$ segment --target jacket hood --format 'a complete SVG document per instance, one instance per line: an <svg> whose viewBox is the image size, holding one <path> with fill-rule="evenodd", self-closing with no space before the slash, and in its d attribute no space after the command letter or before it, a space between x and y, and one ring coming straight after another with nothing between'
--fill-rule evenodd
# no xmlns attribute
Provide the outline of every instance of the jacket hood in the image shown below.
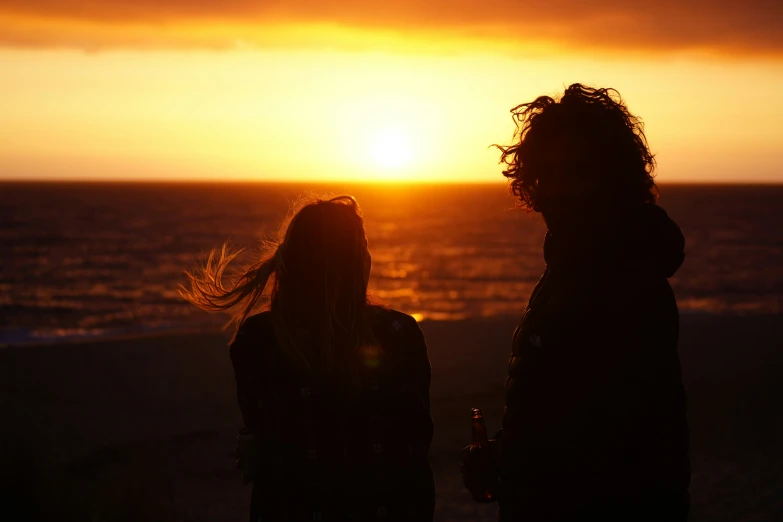
<svg viewBox="0 0 783 522"><path fill-rule="evenodd" d="M662 208L656 205L644 205L639 207L615 212L601 218L587 217L571 230L566 231L548 232L545 240L544 253L548 268L558 272L563 271L580 272L613 271L625 273L631 272L653 277L671 277L683 264L685 240L681 230Z"/></svg>

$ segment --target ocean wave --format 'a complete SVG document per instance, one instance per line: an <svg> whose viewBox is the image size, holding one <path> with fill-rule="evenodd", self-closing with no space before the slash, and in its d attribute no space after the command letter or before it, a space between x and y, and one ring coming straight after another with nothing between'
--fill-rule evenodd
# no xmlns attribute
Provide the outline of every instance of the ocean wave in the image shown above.
<svg viewBox="0 0 783 522"><path fill-rule="evenodd" d="M228 318L224 315L210 316L182 301L176 288L203 253L231 238L232 245L254 251L262 229L273 230L303 186L231 185L224 186L132 184L2 184L4 219L0 221L0 233L6 255L0 267L0 341L3 345L77 340L195 327L220 327ZM544 267L542 245L545 229L540 219L524 213L509 211L514 202L499 186L454 186L445 191L433 186L376 189L359 185L352 191L362 205L373 262L372 293L383 303L426 320L448 320L519 315ZM682 228L687 240L685 264L671 281L682 313L751 314L783 314L783 213L776 211L783 203L783 187L682 187L663 187L661 203ZM345 192L345 187L323 187L324 191Z"/></svg>

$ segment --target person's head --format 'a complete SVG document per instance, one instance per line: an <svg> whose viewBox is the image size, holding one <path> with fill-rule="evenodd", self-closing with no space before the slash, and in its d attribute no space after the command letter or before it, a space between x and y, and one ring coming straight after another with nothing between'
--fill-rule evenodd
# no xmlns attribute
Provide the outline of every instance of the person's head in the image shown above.
<svg viewBox="0 0 783 522"><path fill-rule="evenodd" d="M301 368L331 370L351 363L358 348L367 333L367 290L371 263L360 208L350 195L332 198L304 198L296 205L280 229L278 240L266 243L264 251L256 263L239 273L239 277L228 286L223 285L223 274L227 266L238 253L230 253L226 246L219 252L212 252L203 267L188 275L190 288L181 287L181 293L187 300L206 310L235 310L234 320L239 327L252 311L264 303L269 303L277 337L285 356Z"/></svg>
<svg viewBox="0 0 783 522"><path fill-rule="evenodd" d="M589 87L573 83L557 100L545 95L511 110L517 128L511 146L497 146L501 151L501 161L506 167L503 173L509 180L511 193L518 197L523 208L543 213L544 217L570 215L577 219L586 212L593 213L606 209L618 209L656 202L656 188L653 178L655 163L646 141L641 120L629 112L618 92L612 89Z"/></svg>

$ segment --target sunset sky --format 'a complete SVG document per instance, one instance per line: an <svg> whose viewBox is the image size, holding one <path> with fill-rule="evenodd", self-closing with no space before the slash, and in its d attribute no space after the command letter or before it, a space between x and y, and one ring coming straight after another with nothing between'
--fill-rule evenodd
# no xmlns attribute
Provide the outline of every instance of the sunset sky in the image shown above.
<svg viewBox="0 0 783 522"><path fill-rule="evenodd" d="M497 152L487 146L508 141L514 129L508 110L541 94L556 94L572 82L618 88L632 111L644 119L649 142L658 159L660 181L783 181L783 3L776 1L662 1L642 3L613 0L411 1L378 2L303 0L205 2L201 0L0 0L0 179L169 179L502 181Z"/></svg>

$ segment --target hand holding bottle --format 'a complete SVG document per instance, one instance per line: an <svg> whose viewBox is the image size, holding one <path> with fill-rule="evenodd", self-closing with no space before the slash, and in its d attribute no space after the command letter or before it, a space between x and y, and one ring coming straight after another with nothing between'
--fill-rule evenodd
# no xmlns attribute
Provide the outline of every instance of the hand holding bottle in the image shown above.
<svg viewBox="0 0 783 522"><path fill-rule="evenodd" d="M498 469L497 456L497 441L488 439L487 432L482 412L478 407L471 410L473 443L462 450L462 457L463 463L461 469L464 485L472 494L474 501L482 503L494 502L497 498Z"/></svg>

